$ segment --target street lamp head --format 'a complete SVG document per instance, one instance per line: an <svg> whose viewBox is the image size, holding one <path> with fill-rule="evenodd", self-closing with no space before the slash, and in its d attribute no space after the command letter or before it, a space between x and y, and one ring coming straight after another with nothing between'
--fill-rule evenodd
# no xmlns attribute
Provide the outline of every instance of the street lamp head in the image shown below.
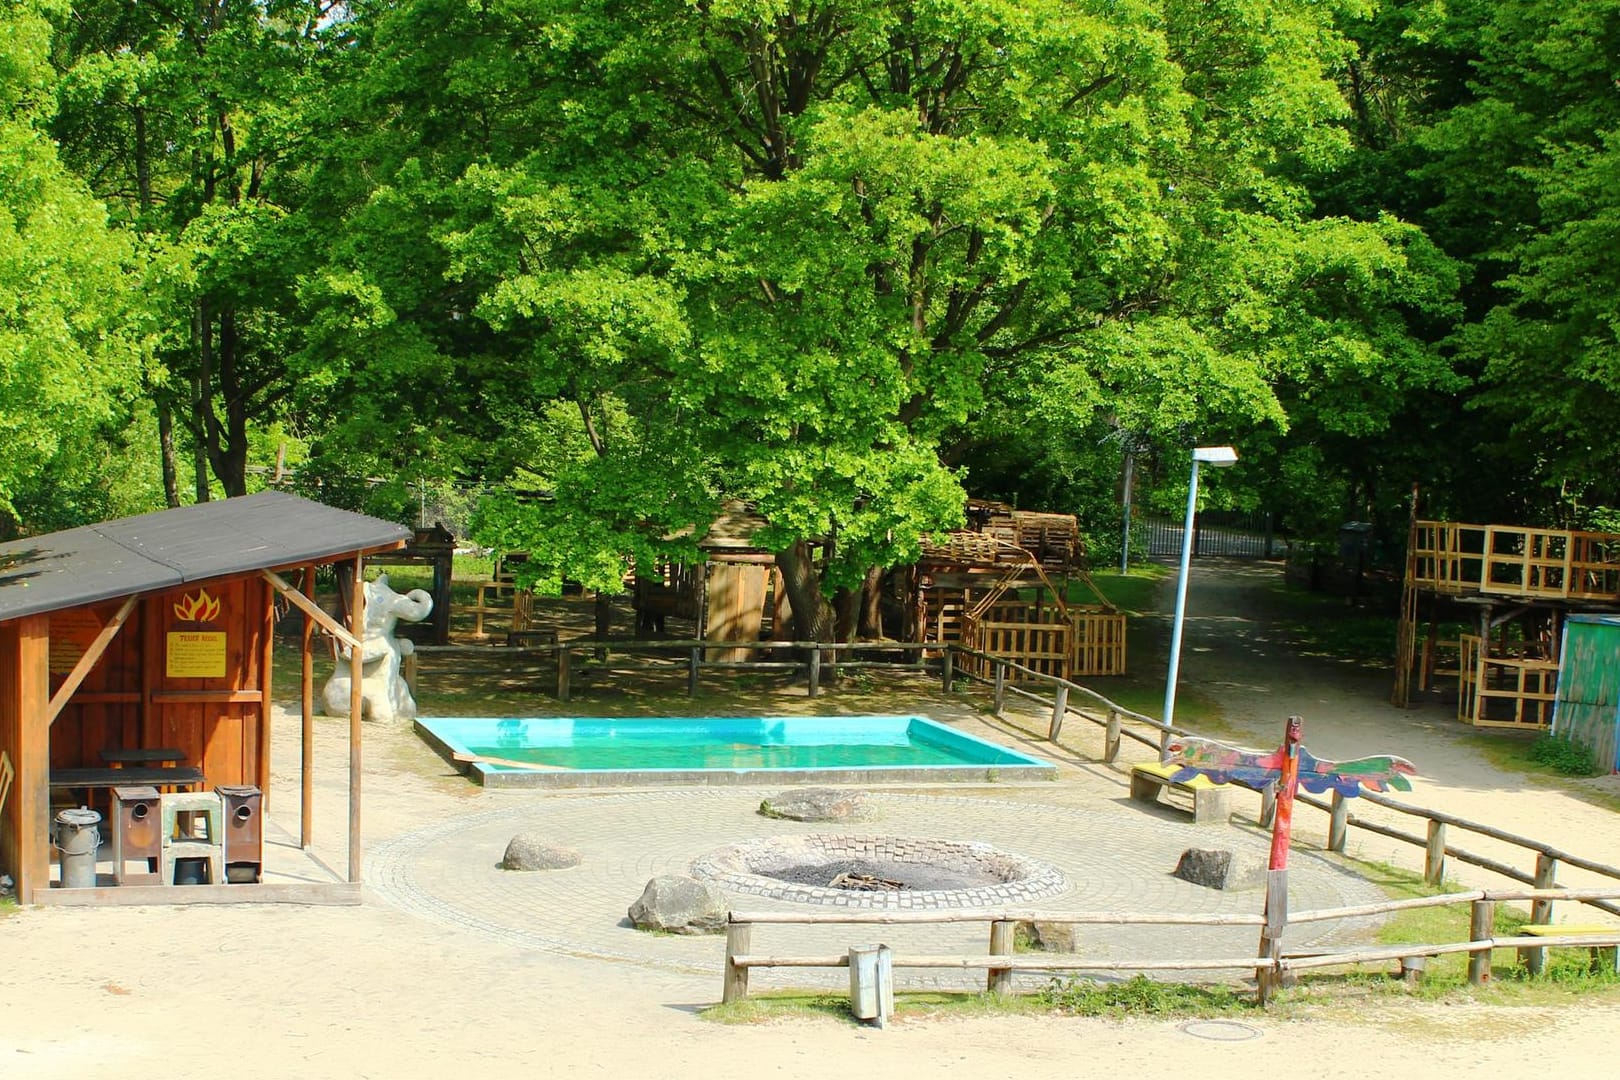
<svg viewBox="0 0 1620 1080"><path fill-rule="evenodd" d="M1238 454L1232 446L1215 446L1213 447L1197 447L1192 451L1193 460L1219 467L1224 467L1232 465L1238 460Z"/></svg>

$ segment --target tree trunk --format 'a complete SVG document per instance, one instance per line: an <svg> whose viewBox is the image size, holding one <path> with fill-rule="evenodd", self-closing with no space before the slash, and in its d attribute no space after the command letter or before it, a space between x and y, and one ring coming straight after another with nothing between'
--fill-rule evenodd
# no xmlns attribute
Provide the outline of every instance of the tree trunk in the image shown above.
<svg viewBox="0 0 1620 1080"><path fill-rule="evenodd" d="M881 567L868 568L862 587L858 633L861 638L869 640L877 640L883 638L882 613L882 590L885 572Z"/></svg>
<svg viewBox="0 0 1620 1080"><path fill-rule="evenodd" d="M800 541L775 556L776 565L782 573L783 584L792 609L794 640L821 642L836 641L835 612L821 592L820 583L813 564L810 545L806 542Z"/></svg>
<svg viewBox="0 0 1620 1080"><path fill-rule="evenodd" d="M178 466L173 427L173 406L166 400L161 400L156 403L160 445L162 477L166 505L172 509L181 506L178 490Z"/></svg>

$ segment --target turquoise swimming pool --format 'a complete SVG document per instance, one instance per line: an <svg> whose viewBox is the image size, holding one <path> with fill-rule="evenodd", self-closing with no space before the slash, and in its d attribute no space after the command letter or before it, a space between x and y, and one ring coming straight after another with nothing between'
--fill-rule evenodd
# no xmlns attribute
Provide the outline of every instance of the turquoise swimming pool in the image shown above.
<svg viewBox="0 0 1620 1080"><path fill-rule="evenodd" d="M469 775L487 786L608 786L659 783L736 783L811 780L831 783L921 780L1052 779L1056 770L1047 762L969 735L922 716L865 716L813 717L511 718L418 718L417 730L444 755L468 766Z"/></svg>

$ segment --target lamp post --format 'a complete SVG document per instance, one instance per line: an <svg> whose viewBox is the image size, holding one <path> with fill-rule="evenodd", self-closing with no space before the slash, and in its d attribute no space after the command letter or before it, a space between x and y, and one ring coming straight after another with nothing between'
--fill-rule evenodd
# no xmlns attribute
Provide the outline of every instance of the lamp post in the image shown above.
<svg viewBox="0 0 1620 1080"><path fill-rule="evenodd" d="M1164 705L1161 738L1161 754L1165 751L1171 738L1180 653L1185 615L1185 605L1193 542L1200 465L1204 462L1216 467L1228 467L1237 461L1237 452L1230 446L1196 447L1192 452L1192 463L1187 506L1185 518Z"/></svg>

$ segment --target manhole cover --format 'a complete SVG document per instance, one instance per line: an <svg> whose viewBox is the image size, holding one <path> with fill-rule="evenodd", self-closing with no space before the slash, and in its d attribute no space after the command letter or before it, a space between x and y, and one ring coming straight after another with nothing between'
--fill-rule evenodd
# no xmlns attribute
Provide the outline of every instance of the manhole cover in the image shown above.
<svg viewBox="0 0 1620 1080"><path fill-rule="evenodd" d="M1261 1030L1248 1025L1231 1021L1213 1020L1211 1021L1194 1021L1181 1025L1180 1030L1185 1033L1194 1037L1212 1041L1243 1041L1258 1038L1263 1034Z"/></svg>

